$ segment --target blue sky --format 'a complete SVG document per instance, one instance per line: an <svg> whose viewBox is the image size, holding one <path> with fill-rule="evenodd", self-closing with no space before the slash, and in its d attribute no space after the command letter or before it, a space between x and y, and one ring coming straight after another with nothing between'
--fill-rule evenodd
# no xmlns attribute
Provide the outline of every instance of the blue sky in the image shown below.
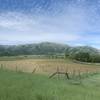
<svg viewBox="0 0 100 100"><path fill-rule="evenodd" d="M86 45L92 46L100 49L100 4L100 0L0 0L0 44L7 44L11 45L16 44L35 43L48 41L50 42L54 42L67 44L75 46Z"/></svg>

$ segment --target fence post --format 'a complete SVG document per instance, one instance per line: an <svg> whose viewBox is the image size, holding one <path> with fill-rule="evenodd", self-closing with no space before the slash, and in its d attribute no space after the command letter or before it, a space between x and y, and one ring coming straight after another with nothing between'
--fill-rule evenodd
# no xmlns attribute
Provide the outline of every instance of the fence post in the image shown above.
<svg viewBox="0 0 100 100"><path fill-rule="evenodd" d="M34 68L32 72L33 73L37 72L36 71L36 68Z"/></svg>
<svg viewBox="0 0 100 100"><path fill-rule="evenodd" d="M59 75L59 67L57 67L57 68L58 80L60 76Z"/></svg>
<svg viewBox="0 0 100 100"><path fill-rule="evenodd" d="M68 80L70 79L67 68L66 71L66 73L65 74Z"/></svg>
<svg viewBox="0 0 100 100"><path fill-rule="evenodd" d="M80 85L82 83L81 80L81 71L79 69L78 74L79 72L79 77Z"/></svg>

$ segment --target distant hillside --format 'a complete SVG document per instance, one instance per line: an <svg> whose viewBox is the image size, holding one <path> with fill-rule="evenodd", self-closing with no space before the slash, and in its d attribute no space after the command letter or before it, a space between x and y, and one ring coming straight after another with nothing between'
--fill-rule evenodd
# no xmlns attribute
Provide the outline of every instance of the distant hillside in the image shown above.
<svg viewBox="0 0 100 100"><path fill-rule="evenodd" d="M86 46L78 46L80 47L76 47L72 48L74 47L66 49L65 55L67 55L65 56L79 61L86 62L100 62L100 51L99 50L92 47Z"/></svg>
<svg viewBox="0 0 100 100"><path fill-rule="evenodd" d="M92 47L86 46L72 47L67 45L54 43L46 42L42 42L44 43L27 44L23 45L15 45L11 46L7 45L0 45L0 56L11 56L26 55L60 55L64 54L66 58L69 58L74 59L79 61L88 62L100 62L100 51Z"/></svg>
<svg viewBox="0 0 100 100"><path fill-rule="evenodd" d="M66 49L71 47L67 46L69 45L58 44L56 43L44 42L42 43L28 44L24 45L20 45L6 46L7 45L3 46L5 45L0 45L0 56L9 56L24 55L43 55L58 54L65 53Z"/></svg>
<svg viewBox="0 0 100 100"><path fill-rule="evenodd" d="M80 52L94 54L99 53L99 50L95 48L88 46L78 46L76 47L71 47L67 49L66 50L66 54L70 55L74 55Z"/></svg>

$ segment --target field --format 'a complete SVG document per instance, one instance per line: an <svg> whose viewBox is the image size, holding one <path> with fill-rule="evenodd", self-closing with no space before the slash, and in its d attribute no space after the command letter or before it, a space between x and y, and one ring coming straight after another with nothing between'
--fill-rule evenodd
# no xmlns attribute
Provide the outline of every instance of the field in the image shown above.
<svg viewBox="0 0 100 100"><path fill-rule="evenodd" d="M1 67L0 72L0 100L100 100L100 94L99 96L100 88L100 66L95 64L89 64L83 63L85 64L77 63L67 59L12 59L6 59L3 61L2 59L0 62ZM60 72L66 72L66 70L69 74L73 73L77 75L77 74L79 71L81 75L81 79L77 78L77 77L69 80L64 77L57 77L49 78L49 76L58 70L58 68ZM35 68L35 73L32 73Z"/></svg>
<svg viewBox="0 0 100 100"><path fill-rule="evenodd" d="M49 79L47 75L33 74L24 73L16 72L6 71L0 70L0 100L100 100L100 74L95 74L92 76L88 76L90 77L82 80L82 84L76 85L71 82L71 81L63 79L59 79L59 80L55 78L51 79Z"/></svg>
<svg viewBox="0 0 100 100"><path fill-rule="evenodd" d="M69 73L73 73L73 71L77 72L79 71L83 73L84 72L95 72L100 70L100 66L98 64L98 66L94 64L86 64L74 63L74 62L67 59L68 60L64 59L19 59L15 60L12 60L0 61L1 68L2 67L5 69L15 70L24 72L28 72L32 73L34 69L36 69L35 73L44 73L49 74L53 73L57 71L57 68L59 68L59 71L63 72L68 71Z"/></svg>

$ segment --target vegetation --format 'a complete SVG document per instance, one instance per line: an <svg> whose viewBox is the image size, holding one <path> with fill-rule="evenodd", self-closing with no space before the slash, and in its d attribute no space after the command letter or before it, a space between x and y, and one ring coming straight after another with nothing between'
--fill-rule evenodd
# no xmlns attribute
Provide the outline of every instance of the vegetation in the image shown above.
<svg viewBox="0 0 100 100"><path fill-rule="evenodd" d="M64 53L66 49L68 46L67 45L63 45L54 43L44 42L45 43L33 44L19 45L15 46L17 45L11 46L7 46L1 45L0 48L0 56L11 56L26 55L53 55L60 54Z"/></svg>
<svg viewBox="0 0 100 100"><path fill-rule="evenodd" d="M86 62L100 63L100 51L94 48L88 46L78 47L71 47L67 45L53 43L47 42L43 42L45 43L31 44L21 45L7 46L1 45L0 48L0 55L1 57L4 56L2 57L7 56L18 56L25 55L24 58L28 58L27 54L28 55L36 55L41 58L42 55L42 58L44 54L44 58L64 58L64 53L65 55L65 57L68 58L74 59L79 61Z"/></svg>
<svg viewBox="0 0 100 100"><path fill-rule="evenodd" d="M73 59L84 62L89 62L96 63L100 63L100 51L94 48L86 46L82 46L84 47L79 47L69 48L67 49L65 54L66 58L70 58Z"/></svg>
<svg viewBox="0 0 100 100"><path fill-rule="evenodd" d="M12 60L8 58L9 59L7 59L4 61L3 62L4 59L0 61L0 68L2 65L3 70L4 69L16 70L17 68L17 71L29 72L33 73L32 72L36 67L36 73L40 73L51 74L57 71L57 69L58 67L60 71L65 72L66 72L66 69L69 73L73 73L74 71L77 72L81 71L82 72L95 72L100 70L100 64L96 65L97 64L87 64L75 63L72 61L68 59L16 59Z"/></svg>
<svg viewBox="0 0 100 100"><path fill-rule="evenodd" d="M9 57L7 58L3 58L7 60L8 58L8 61L0 61L1 68L0 71L0 100L99 100L100 96L99 94L100 88L99 89L100 85L100 74L91 74L97 71L99 71L100 67L95 65L87 65L74 63L68 59L67 60L61 59L16 59L13 61L9 61ZM56 77L56 76L50 79L49 78L50 75L57 70L57 67L59 67L59 70L63 72L64 70L65 72L67 68L68 73L72 73L73 72L74 74L73 79L67 80L64 76L60 76L60 78ZM89 73L83 76L83 74L81 80L75 76L80 69L80 73L83 72L81 73L88 71ZM32 73L32 71L35 69L33 68L37 68L35 73ZM31 73L23 73L25 72L29 72ZM11 71L10 70L15 70L13 72ZM6 69L11 69L9 70L8 70ZM70 77L72 77L70 74ZM74 72L75 69L75 74Z"/></svg>
<svg viewBox="0 0 100 100"><path fill-rule="evenodd" d="M74 82L64 79L59 79L59 80L55 78L53 79L49 79L48 76L44 75L34 74L30 74L18 72L14 72L8 71L0 70L0 100L99 100L100 98L99 92L100 90L100 74L93 75L92 77L86 78L82 80L82 84L78 84L76 85L72 83Z"/></svg>
<svg viewBox="0 0 100 100"><path fill-rule="evenodd" d="M100 98L99 92L100 90L100 74L96 74L98 73L96 72L100 70L100 67L95 64L87 64L75 63L67 58L73 59L78 61L89 62L100 62L100 53L97 49L90 47L84 46L86 47L70 47L66 45L63 45L51 43L46 42L48 43L32 44L28 45L8 46L0 46L0 68L1 66L0 73L0 100L99 100ZM58 70L58 68L60 72L67 72L69 76L69 80L63 77L58 75L56 78L56 76L50 79L49 78L50 74L51 75ZM62 59L63 56L64 58L64 54L65 52L66 59ZM8 70L7 69L13 70L13 72ZM55 59L59 57L61 59ZM39 58L37 59L32 59L34 58ZM30 72L28 73L23 73L25 72ZM49 58L54 58L52 59Z"/></svg>

